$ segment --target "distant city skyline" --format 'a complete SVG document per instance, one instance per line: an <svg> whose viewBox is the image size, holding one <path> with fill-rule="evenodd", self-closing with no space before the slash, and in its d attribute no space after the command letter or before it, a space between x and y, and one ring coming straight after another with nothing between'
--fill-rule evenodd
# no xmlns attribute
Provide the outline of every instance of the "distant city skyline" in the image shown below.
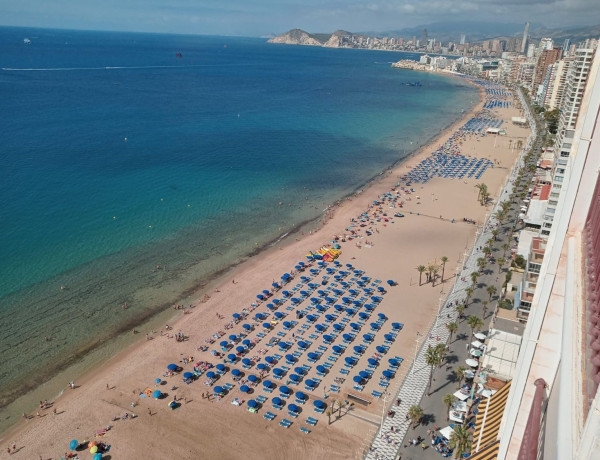
<svg viewBox="0 0 600 460"><path fill-rule="evenodd" d="M387 31L439 22L480 21L484 22L523 23L529 18L548 27L561 27L594 25L600 22L600 3L596 0L507 0L500 2L489 0L466 0L459 2L448 0L374 0L368 1L338 0L224 0L220 2L201 0L57 0L50 2L43 0L20 0L19 2L0 2L0 25L76 29L113 30L147 32L250 36L263 36L281 33L293 28L300 28L312 32L330 32L340 29L352 31Z"/></svg>

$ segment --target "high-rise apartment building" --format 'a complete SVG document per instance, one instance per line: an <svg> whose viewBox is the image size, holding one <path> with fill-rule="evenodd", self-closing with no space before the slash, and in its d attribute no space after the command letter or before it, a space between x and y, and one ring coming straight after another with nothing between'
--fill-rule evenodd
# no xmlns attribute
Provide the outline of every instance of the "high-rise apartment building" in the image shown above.
<svg viewBox="0 0 600 460"><path fill-rule="evenodd" d="M562 101L566 84L569 66L574 59L571 57L566 57L557 62L553 66L551 89L548 90L549 96L543 104L550 110L559 108Z"/></svg>
<svg viewBox="0 0 600 460"><path fill-rule="evenodd" d="M461 34L460 37L460 44L463 45L465 44L466 40L466 36L465 34Z"/></svg>
<svg viewBox="0 0 600 460"><path fill-rule="evenodd" d="M422 33L420 44L422 46L427 46L428 42L428 36L427 29L425 28Z"/></svg>
<svg viewBox="0 0 600 460"><path fill-rule="evenodd" d="M543 261L540 265L528 323L524 332L513 378L498 431L486 446L478 446L479 452L471 455L471 459L495 458L502 460L522 459L569 460L587 460L597 457L600 434L600 282L600 180L598 172L600 168L600 59L594 59L588 74L589 80L580 105L580 114L572 138L572 155L568 160L567 172L556 213L556 221L548 240Z"/></svg>
<svg viewBox="0 0 600 460"><path fill-rule="evenodd" d="M533 88L537 90L537 86L543 83L549 66L550 66L560 59L561 55L561 50L557 48L553 48L551 49L544 49L541 53L538 58L533 81Z"/></svg>
<svg viewBox="0 0 600 460"><path fill-rule="evenodd" d="M520 50L521 54L524 54L527 48L528 40L529 29L530 23L526 22L524 30L523 37L521 44L521 48Z"/></svg>

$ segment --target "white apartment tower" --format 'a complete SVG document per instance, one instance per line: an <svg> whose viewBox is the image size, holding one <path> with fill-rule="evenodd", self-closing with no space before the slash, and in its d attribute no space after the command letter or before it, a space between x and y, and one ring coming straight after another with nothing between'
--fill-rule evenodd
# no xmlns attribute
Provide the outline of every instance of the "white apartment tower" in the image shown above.
<svg viewBox="0 0 600 460"><path fill-rule="evenodd" d="M528 22L527 21L525 25L523 37L521 45L521 51L520 49L521 54L524 54L527 48L527 45L529 30L530 23Z"/></svg>
<svg viewBox="0 0 600 460"><path fill-rule="evenodd" d="M544 237L550 234L558 201L562 187L568 161L571 151L576 122L578 117L583 95L585 89L595 50L590 48L580 48L575 51L574 59L569 66L562 100L560 106L561 113L555 145L552 187L541 233Z"/></svg>

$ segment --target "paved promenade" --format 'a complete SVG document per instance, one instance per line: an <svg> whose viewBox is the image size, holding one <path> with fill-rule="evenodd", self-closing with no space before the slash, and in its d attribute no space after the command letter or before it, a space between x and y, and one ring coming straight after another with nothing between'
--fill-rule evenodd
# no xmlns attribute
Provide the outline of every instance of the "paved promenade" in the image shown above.
<svg viewBox="0 0 600 460"><path fill-rule="evenodd" d="M533 146L537 136L533 119L521 94L519 94L524 110L532 128L532 133L506 182L501 194L483 228L478 230L472 250L463 265L429 332L414 338L420 348L412 367L404 371L407 375L399 374L394 380L402 383L398 391L391 388L381 401L383 414L389 409L396 413L393 417L384 416L382 428L378 430L370 445L366 445L363 454L367 460L421 459L432 460L441 458L440 454L433 449L427 431L436 425L443 427L448 425L446 407L442 401L444 395L453 393L459 388L453 371L459 366L467 367L464 360L470 358L466 345L472 341L471 330L464 320L458 321L457 305L465 302L467 295L465 290L472 286L470 274L478 271L477 259L485 256L481 250L493 236L492 231L499 225L491 215L499 210L499 203L508 199L512 192L515 179L524 163L524 156ZM488 265L478 280L475 290L464 313L465 318L472 314L481 317L483 300L490 299L485 287L495 285L499 295L504 278L504 272L500 273L497 265ZM444 365L435 369L430 396L425 396L429 381L430 367L425 362L426 349L449 341L449 332L445 325L455 320L460 325L449 346L450 351L446 356ZM494 254L502 253L502 245L512 239L512 222L516 222L520 206L513 204L507 220L500 232L493 247ZM407 418L408 409L416 404L424 410L425 422L413 431ZM482 330L486 331L494 314L494 307L490 301ZM410 445L410 440L419 436L425 439L425 449ZM450 287L452 277L439 286Z"/></svg>

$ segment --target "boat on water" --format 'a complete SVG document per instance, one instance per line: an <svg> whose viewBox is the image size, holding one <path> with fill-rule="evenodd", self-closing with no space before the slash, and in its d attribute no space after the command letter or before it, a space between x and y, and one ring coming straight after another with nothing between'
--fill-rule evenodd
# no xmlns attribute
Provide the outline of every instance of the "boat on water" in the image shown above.
<svg viewBox="0 0 600 460"><path fill-rule="evenodd" d="M178 58L182 58L182 53L178 52L176 54L177 59Z"/></svg>
<svg viewBox="0 0 600 460"><path fill-rule="evenodd" d="M31 40L27 38L24 38L23 42L25 43L23 44L27 44L25 45L31 44Z"/></svg>

